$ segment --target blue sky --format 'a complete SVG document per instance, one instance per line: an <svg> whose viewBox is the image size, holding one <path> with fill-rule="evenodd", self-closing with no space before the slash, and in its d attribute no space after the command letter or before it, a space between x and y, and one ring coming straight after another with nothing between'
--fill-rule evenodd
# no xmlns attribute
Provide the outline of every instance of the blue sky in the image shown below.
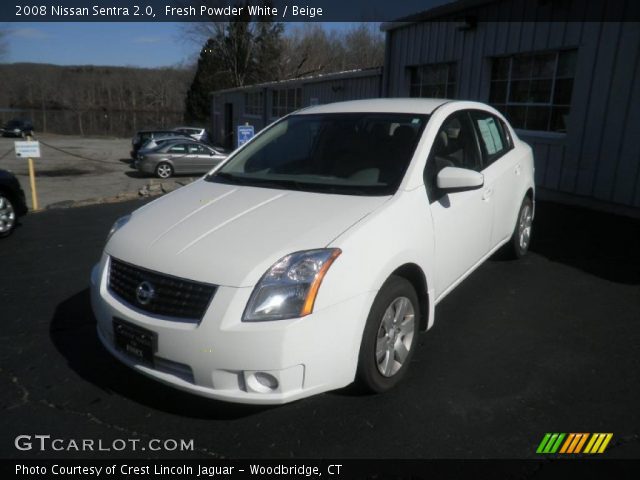
<svg viewBox="0 0 640 480"><path fill-rule="evenodd" d="M64 65L81 65L85 64L106 65L126 65L146 67L171 66L194 59L201 48L184 38L186 23L48 23L14 23L2 26L7 33L8 52L4 59L5 62L26 62L49 63ZM353 24L347 23L327 24L324 28L333 29L347 28Z"/></svg>

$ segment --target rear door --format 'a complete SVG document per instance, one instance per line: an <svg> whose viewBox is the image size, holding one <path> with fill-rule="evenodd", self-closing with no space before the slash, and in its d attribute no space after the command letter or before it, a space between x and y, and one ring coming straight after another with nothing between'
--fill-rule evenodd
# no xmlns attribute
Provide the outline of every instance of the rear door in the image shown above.
<svg viewBox="0 0 640 480"><path fill-rule="evenodd" d="M503 121L492 113L474 109L470 113L482 153L482 172L485 178L485 186L490 190L490 194L493 198L494 212L493 229L491 235L491 248L511 236L515 225L515 215L522 199L517 197L521 189L522 167L507 128Z"/></svg>

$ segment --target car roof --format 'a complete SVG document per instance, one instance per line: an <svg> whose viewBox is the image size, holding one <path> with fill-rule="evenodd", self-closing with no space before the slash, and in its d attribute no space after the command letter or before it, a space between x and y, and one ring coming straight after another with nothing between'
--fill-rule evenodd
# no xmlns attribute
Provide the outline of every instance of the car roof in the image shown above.
<svg viewBox="0 0 640 480"><path fill-rule="evenodd" d="M174 133L174 134L178 133L171 129L148 129L146 130L140 130L136 132L137 134L148 133Z"/></svg>
<svg viewBox="0 0 640 480"><path fill-rule="evenodd" d="M180 138L170 139L167 141L162 143L166 143L166 145L183 144L193 144L205 146L209 146L204 143L198 141L194 139L190 139L187 137L183 137L185 138Z"/></svg>
<svg viewBox="0 0 640 480"><path fill-rule="evenodd" d="M304 109L296 112L297 114L338 113L360 113L364 112L379 113L400 113L431 114L435 109L444 104L453 101L448 99L422 98L385 98L383 99L375 99L357 100L333 103L310 107Z"/></svg>
<svg viewBox="0 0 640 480"><path fill-rule="evenodd" d="M190 136L183 134L179 132L159 132L159 134L153 137L151 140L165 140L174 138L177 139L186 139L191 138Z"/></svg>

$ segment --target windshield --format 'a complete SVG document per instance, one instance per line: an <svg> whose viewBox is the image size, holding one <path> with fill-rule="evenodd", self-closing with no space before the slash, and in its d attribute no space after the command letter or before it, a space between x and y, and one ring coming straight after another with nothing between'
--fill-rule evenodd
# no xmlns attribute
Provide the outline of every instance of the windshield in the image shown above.
<svg viewBox="0 0 640 480"><path fill-rule="evenodd" d="M207 177L207 181L264 187L356 195L391 195L396 191L405 173L423 129L428 119L428 115L388 113L335 113L331 114L311 114L290 116L275 124L239 152L219 170Z"/></svg>

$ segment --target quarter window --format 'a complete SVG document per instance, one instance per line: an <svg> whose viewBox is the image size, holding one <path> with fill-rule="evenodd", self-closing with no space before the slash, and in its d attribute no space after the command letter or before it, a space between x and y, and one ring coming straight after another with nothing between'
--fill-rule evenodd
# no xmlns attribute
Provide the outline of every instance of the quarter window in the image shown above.
<svg viewBox="0 0 640 480"><path fill-rule="evenodd" d="M272 94L272 117L282 117L300 108L302 104L302 88L292 88L286 89L274 90Z"/></svg>
<svg viewBox="0 0 640 480"><path fill-rule="evenodd" d="M489 102L509 119L514 128L543 131L566 132L574 79L577 50L567 50L566 51L524 54L507 57L498 57L493 59L492 64L490 93Z"/></svg>
<svg viewBox="0 0 640 480"><path fill-rule="evenodd" d="M443 63L439 64L432 64L410 67L410 97L436 98L455 98L456 94L456 82L457 74L456 63Z"/></svg>

